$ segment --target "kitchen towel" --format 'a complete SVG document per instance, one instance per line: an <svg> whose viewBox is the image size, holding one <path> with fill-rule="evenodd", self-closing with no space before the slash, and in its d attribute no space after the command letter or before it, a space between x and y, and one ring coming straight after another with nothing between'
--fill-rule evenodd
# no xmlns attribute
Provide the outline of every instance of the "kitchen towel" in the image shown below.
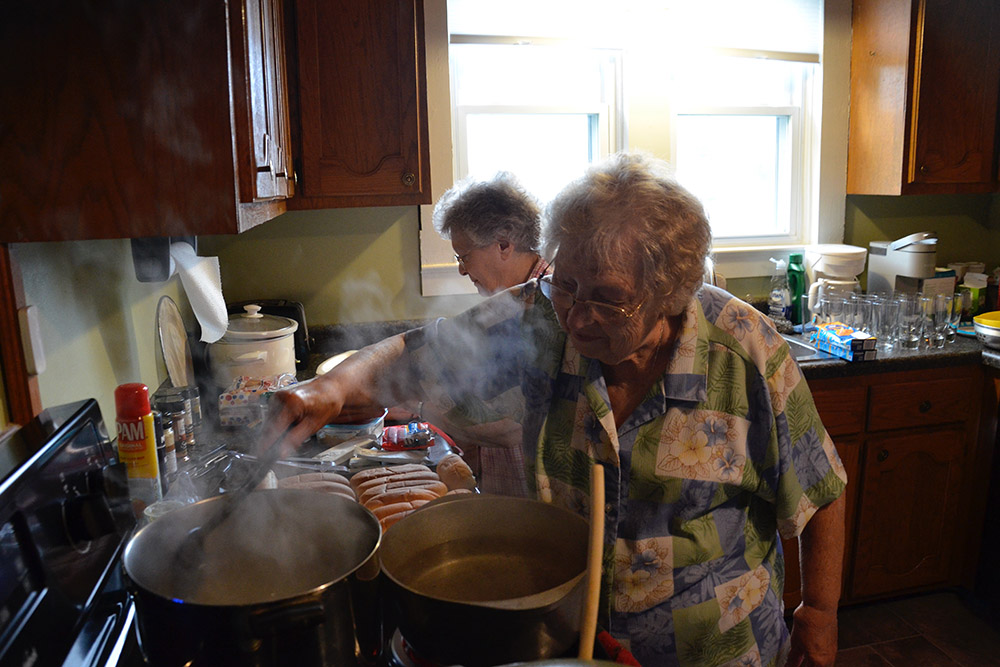
<svg viewBox="0 0 1000 667"><path fill-rule="evenodd" d="M212 343L218 341L225 333L228 327L228 313L222 291L218 257L200 257L188 242L175 242L170 245L170 275L178 274L193 311L201 326L201 342Z"/></svg>

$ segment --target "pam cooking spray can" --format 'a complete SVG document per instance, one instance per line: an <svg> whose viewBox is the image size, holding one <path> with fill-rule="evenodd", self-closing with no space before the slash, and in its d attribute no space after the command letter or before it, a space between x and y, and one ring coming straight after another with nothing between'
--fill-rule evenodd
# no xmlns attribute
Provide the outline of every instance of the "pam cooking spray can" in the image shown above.
<svg viewBox="0 0 1000 667"><path fill-rule="evenodd" d="M126 464L129 492L136 510L140 516L146 506L162 499L156 444L154 417L150 407L148 387L142 383L128 383L118 386L115 391L118 458Z"/></svg>

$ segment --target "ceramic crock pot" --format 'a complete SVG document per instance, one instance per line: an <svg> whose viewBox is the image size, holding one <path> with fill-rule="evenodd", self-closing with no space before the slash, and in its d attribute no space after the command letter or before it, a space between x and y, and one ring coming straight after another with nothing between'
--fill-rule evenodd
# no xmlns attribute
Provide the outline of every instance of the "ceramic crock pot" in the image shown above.
<svg viewBox="0 0 1000 667"><path fill-rule="evenodd" d="M209 364L213 381L219 388L226 388L239 376L262 378L296 372L295 348L293 335L299 324L290 318L259 313L260 306L251 304L244 307L245 313L231 315L225 335L218 341L208 346Z"/></svg>

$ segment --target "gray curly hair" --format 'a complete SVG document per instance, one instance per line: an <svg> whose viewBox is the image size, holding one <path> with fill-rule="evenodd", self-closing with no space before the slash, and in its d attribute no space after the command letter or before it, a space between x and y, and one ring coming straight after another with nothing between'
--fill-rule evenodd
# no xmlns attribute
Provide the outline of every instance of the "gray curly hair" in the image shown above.
<svg viewBox="0 0 1000 667"><path fill-rule="evenodd" d="M461 181L442 195L435 207L433 214L433 225L443 238L450 239L452 230L458 229L466 234L477 247L484 247L501 239L511 242L515 249L522 252L537 252L540 238L541 208L537 200L521 186L516 177L508 172L499 172L493 179L486 181L467 179Z"/></svg>
<svg viewBox="0 0 1000 667"><path fill-rule="evenodd" d="M711 228L702 204L694 196L676 182L667 163L642 152L620 152L589 168L584 176L564 188L547 207L544 226L543 255L549 259L555 259L560 246L583 243L601 266L634 265L639 267L641 298L656 296L663 300L666 315L679 315L702 284L706 261L711 245Z"/></svg>

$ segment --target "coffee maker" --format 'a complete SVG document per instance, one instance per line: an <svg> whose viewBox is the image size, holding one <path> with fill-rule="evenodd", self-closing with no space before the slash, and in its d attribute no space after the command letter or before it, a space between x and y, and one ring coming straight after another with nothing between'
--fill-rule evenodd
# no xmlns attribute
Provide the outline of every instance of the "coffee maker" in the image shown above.
<svg viewBox="0 0 1000 667"><path fill-rule="evenodd" d="M891 242L885 241L871 241L869 247L870 255L867 280L867 288L869 292L892 292L902 287L898 284L898 278L922 279L935 277L937 236L934 232L921 232L904 237Z"/></svg>
<svg viewBox="0 0 1000 667"><path fill-rule="evenodd" d="M806 276L809 283L808 300L809 311L815 311L819 302L825 297L837 294L847 295L856 292L860 292L860 285L857 276L864 271L867 252L864 248L840 244L818 244L806 246L804 254Z"/></svg>

